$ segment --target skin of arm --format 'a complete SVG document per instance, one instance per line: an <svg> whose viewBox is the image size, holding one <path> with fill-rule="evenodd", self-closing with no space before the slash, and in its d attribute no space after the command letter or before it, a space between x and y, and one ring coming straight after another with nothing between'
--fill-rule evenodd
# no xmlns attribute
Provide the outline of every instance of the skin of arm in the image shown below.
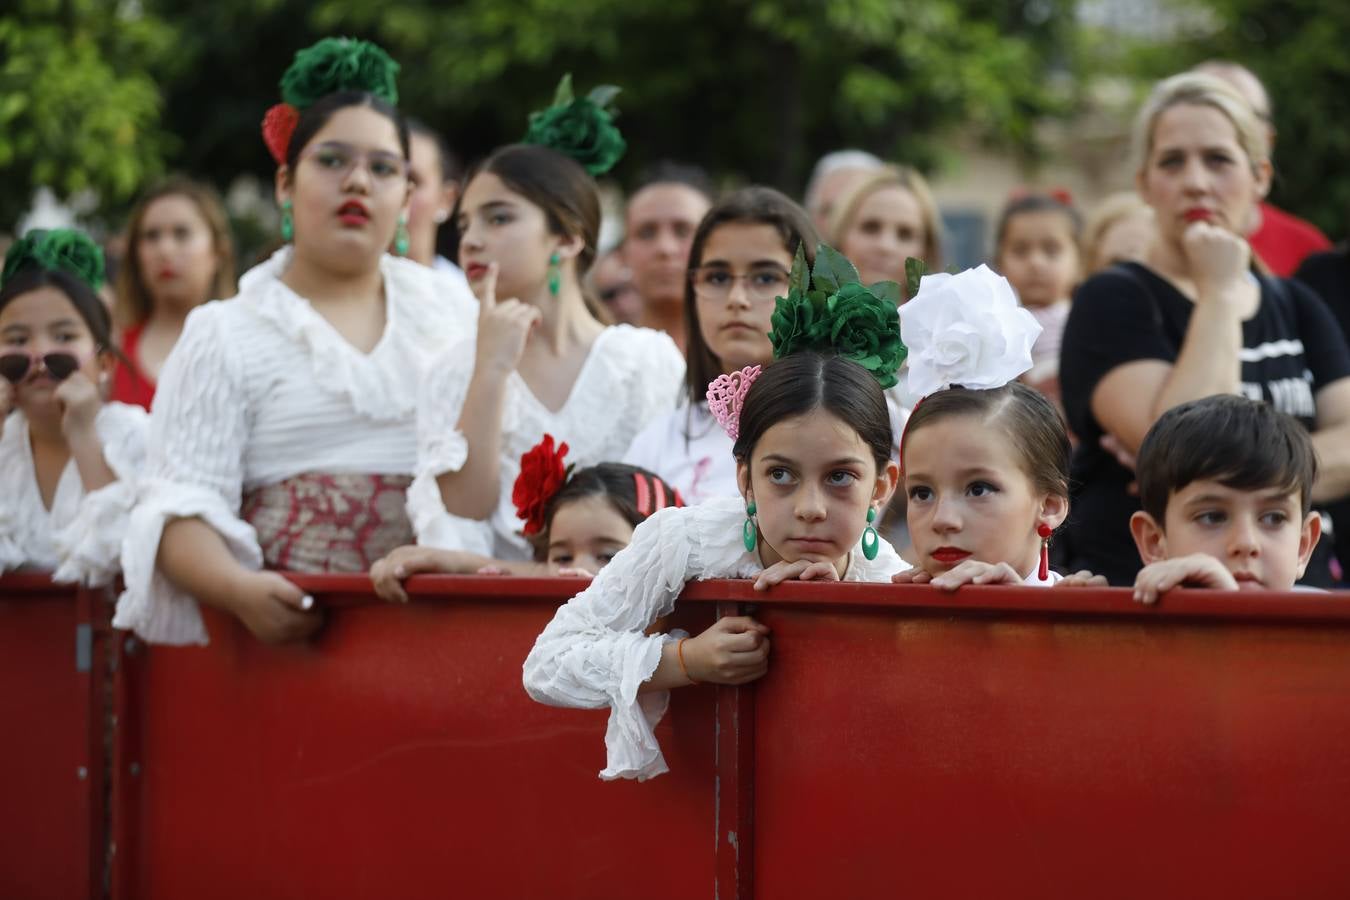
<svg viewBox="0 0 1350 900"><path fill-rule="evenodd" d="M507 377L512 369L485 362L476 366L468 390L458 427L466 438L468 453L464 466L457 471L441 473L436 480L446 511L463 518L482 520L491 515L499 499L501 431Z"/></svg>

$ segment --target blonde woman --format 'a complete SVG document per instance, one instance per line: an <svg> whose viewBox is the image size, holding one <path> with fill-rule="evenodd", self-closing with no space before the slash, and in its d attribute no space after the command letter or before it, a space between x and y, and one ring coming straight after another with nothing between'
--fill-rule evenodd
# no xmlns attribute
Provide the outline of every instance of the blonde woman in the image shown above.
<svg viewBox="0 0 1350 900"><path fill-rule="evenodd" d="M1129 490L1135 476L1125 464L1161 413L1184 402L1218 394L1236 394L1267 402L1298 419L1311 431L1320 466L1313 502L1324 503L1350 494L1350 349L1324 304L1299 284L1257 273L1244 233L1253 211L1270 187L1271 173L1263 124L1232 87L1208 75L1188 73L1158 83L1139 115L1134 130L1136 190L1154 213L1155 231L1143 261L1120 264L1089 278L1077 291L1063 339L1060 385L1068 420L1081 442L1074 457L1075 515L1068 534L1073 563L1106 575L1113 584L1130 584L1140 565L1127 526L1140 501ZM1325 584L1329 576L1325 556L1308 569L1309 582ZM1257 554L1259 540L1232 552Z"/></svg>
<svg viewBox="0 0 1350 900"><path fill-rule="evenodd" d="M926 181L913 168L888 166L855 181L840 197L833 208L827 226L827 240L854 263L864 284L891 280L905 286L905 262L908 257L921 258L931 271L941 269L943 264L940 214Z"/></svg>

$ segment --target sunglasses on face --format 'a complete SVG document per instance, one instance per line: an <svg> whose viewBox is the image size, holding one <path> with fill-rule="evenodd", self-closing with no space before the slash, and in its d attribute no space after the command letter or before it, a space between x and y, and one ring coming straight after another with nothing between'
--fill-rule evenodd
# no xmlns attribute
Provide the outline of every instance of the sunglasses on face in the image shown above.
<svg viewBox="0 0 1350 900"><path fill-rule="evenodd" d="M15 384L21 383L35 364L57 381L63 381L76 371L81 364L75 355L64 353L49 353L41 356L23 353L8 353L0 356L0 376Z"/></svg>

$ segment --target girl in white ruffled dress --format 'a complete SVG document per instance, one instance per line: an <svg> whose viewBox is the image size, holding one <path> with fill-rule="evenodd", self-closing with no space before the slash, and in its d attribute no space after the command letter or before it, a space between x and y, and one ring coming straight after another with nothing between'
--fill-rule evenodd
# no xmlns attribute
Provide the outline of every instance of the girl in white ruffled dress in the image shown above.
<svg viewBox="0 0 1350 900"><path fill-rule="evenodd" d="M312 600L276 571L365 572L374 561L413 537L404 498L416 461L415 403L419 382L435 354L472 329L478 312L473 298L433 270L385 252L392 245L406 251L405 217L409 194L407 126L392 104L394 63L375 45L347 39L327 39L299 54L281 83L288 102L269 110L263 133L279 165L277 188L288 246L241 278L238 296L194 309L161 374L152 417L152 447L145 485L131 519L124 548L125 590L113 623L155 641L204 644L208 638L196 602L222 608L267 642L305 637L322 622Z"/></svg>
<svg viewBox="0 0 1350 900"><path fill-rule="evenodd" d="M103 277L102 253L86 236L69 230L33 231L9 248L0 285L0 443L0 572L26 568L53 571L55 580L103 586L118 574L121 539L135 494L136 481L144 462L148 416L138 407L102 400L115 362L109 313L95 291Z"/></svg>
<svg viewBox="0 0 1350 900"><path fill-rule="evenodd" d="M667 333L626 325L604 326L583 293L582 278L595 258L600 220L599 194L592 176L611 166L623 144L601 104L571 97L531 119L587 119L616 152L598 157L582 148L550 146L552 132L532 129L527 142L498 149L471 174L455 212L460 234L459 262L481 303L477 332L448 350L432 368L420 398L418 476L408 496L419 544L496 560L509 572L539 571L510 499L521 457L547 433L568 444L578 468L620 459L634 436L649 422L675 407L685 361ZM425 557L409 549L399 555L406 562Z"/></svg>
<svg viewBox="0 0 1350 900"><path fill-rule="evenodd" d="M896 583L930 584L953 591L963 584L1021 584L1031 586L1105 584L1105 580L1083 571L1067 578L1048 568L1049 539L1069 514L1069 440L1062 414L1043 394L1014 380L1032 366L1032 347L1042 327L1019 302L1007 281L983 266L955 275L924 276L916 296L899 309L902 334L909 351L910 386L924 395L910 416L900 442L901 469L907 500L906 517L918 565L895 576Z"/></svg>
<svg viewBox="0 0 1350 900"><path fill-rule="evenodd" d="M732 437L740 496L710 499L698 506L659 510L634 530L631 543L600 571L588 587L562 607L537 640L524 665L524 686L533 699L555 706L610 709L604 779L653 777L668 770L652 730L668 706L670 689L701 683L744 684L765 675L769 663L768 629L750 617L726 617L694 638L680 632L648 634L654 623L671 613L687 581L717 578L753 579L758 590L789 579L882 582L907 566L871 525L895 488L898 472L891 458L892 428L882 384L891 385L902 354L894 301L835 274L853 270L843 257L822 245L816 263L818 295L809 296L800 253L790 291L774 315L774 353L782 358L760 371L758 365L718 378L708 391L710 409Z"/></svg>

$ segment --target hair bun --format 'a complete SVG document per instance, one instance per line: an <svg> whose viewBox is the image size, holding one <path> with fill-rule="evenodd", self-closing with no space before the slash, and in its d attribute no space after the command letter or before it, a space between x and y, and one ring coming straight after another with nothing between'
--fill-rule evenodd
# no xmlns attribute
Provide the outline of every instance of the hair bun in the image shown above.
<svg viewBox="0 0 1350 900"><path fill-rule="evenodd" d="M62 271L81 279L96 291L104 284L104 257L101 248L85 234L73 229L35 229L14 243L5 255L3 269L0 273L0 287L4 286L19 272L29 268L38 268L49 271Z"/></svg>
<svg viewBox="0 0 1350 900"><path fill-rule="evenodd" d="M529 126L521 143L545 146L573 159L580 164L594 177L610 171L627 150L626 142L613 121L617 113L609 107L620 88L610 85L597 86L584 98L574 98L570 72L560 80L552 105L529 116Z"/></svg>
<svg viewBox="0 0 1350 900"><path fill-rule="evenodd" d="M884 389L892 387L898 382L896 372L906 358L907 350L901 339L897 308L901 300L900 285L886 280L869 286L861 285L856 268L837 250L822 243L817 251L814 269L809 274L803 249L799 246L793 264L787 297L778 298L771 320L772 330L769 335L775 360L803 350L831 353L859 364L873 375Z"/></svg>
<svg viewBox="0 0 1350 900"><path fill-rule="evenodd" d="M400 67L383 49L371 42L352 38L324 38L313 45L297 52L291 65L282 76L280 86L283 101L299 110L303 110L325 96L344 91L364 91L395 105L398 99L396 79Z"/></svg>

